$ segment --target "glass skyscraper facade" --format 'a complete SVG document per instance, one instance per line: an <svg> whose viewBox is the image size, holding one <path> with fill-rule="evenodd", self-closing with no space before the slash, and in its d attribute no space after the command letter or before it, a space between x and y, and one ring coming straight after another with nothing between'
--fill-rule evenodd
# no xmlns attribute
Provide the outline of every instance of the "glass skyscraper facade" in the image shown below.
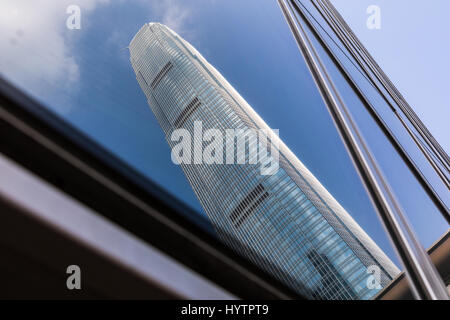
<svg viewBox="0 0 450 320"><path fill-rule="evenodd" d="M398 269L374 242L290 150L284 143L275 137L272 146L279 150L279 168L276 173L262 176L260 164L181 164L184 173L222 241L294 290L310 298L323 299L370 299L399 273ZM156 23L150 23L143 26L129 44L130 58L137 80L171 147L177 144L170 138L173 131L182 127L194 136L194 121L201 121L204 130L217 128L223 132L228 129L257 129L270 130L267 125L215 68L208 63L196 49L166 26ZM379 270L380 286L368 285L373 276L369 270Z"/></svg>

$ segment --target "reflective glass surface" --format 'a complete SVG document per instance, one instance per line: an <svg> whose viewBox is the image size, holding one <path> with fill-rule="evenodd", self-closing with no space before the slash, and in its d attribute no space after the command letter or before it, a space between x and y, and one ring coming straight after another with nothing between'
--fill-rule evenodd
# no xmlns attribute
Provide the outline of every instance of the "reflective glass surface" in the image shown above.
<svg viewBox="0 0 450 320"><path fill-rule="evenodd" d="M381 287L385 287L398 273L402 267L358 176L276 1L240 0L208 1L126 1L81 0L75 5L70 1L24 1L2 0L0 4L0 75L41 102L51 111L119 158L145 178L155 182L195 211L188 218L200 224L248 259L293 289L309 298L340 299L371 299L382 289L368 286L371 274L368 267L379 266ZM415 228L423 246L427 248L448 229L448 225L364 108L361 101L310 29L310 34L338 88L352 112ZM279 168L274 175L261 175L260 165L203 163L196 165L175 164L171 152L177 141L171 139L175 129L184 129L193 134L195 121L201 121L204 129L221 129L270 128L279 130L280 146ZM449 203L448 195L387 107L387 102L369 85L348 55L339 49L338 40L326 26L310 1L301 1L322 27L318 30L339 59L445 201ZM362 22L368 14L361 12Z"/></svg>

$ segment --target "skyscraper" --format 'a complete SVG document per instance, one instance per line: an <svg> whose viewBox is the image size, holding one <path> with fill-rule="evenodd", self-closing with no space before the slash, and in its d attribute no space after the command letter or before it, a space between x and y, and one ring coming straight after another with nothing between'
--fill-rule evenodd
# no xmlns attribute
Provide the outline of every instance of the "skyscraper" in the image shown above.
<svg viewBox="0 0 450 320"><path fill-rule="evenodd" d="M296 291L309 297L320 299L369 299L394 278L399 270L352 218L277 136L270 139L273 148L277 148L279 156L279 167L275 174L261 175L261 164L226 164L208 163L181 164L184 173L222 241ZM257 129L270 130L267 125L215 68L208 63L196 49L166 26L156 23L150 23L143 26L130 43L130 59L139 84L171 147L177 144L171 139L172 131L182 128L194 135L195 122L200 121L204 129ZM373 269L379 274L379 287L371 282Z"/></svg>

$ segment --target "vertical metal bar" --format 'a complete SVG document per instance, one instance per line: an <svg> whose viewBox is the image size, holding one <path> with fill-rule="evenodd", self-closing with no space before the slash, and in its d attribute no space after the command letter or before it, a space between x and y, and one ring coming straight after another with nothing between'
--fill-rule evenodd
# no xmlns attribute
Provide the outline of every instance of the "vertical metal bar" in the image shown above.
<svg viewBox="0 0 450 320"><path fill-rule="evenodd" d="M359 46L356 38L350 32L347 28L342 27L343 21L337 17L334 9L329 1L322 2L319 0L311 0L316 9L317 9L333 31L335 32L360 66L383 97L384 95L365 67L362 65L362 61L366 63L370 70L380 82L385 89L398 105L402 104L402 101L395 99L395 93L382 74L382 70L378 67L372 64L368 53ZM446 175L436 163L433 158L431 151L425 148L398 112L386 98L386 102L391 105L393 112L416 145L448 189L450 189L450 181ZM448 170L446 163L441 161L441 164ZM417 132L422 135L420 131L416 128ZM438 158L439 154L433 154ZM353 52L351 47L355 50Z"/></svg>
<svg viewBox="0 0 450 320"><path fill-rule="evenodd" d="M389 140L414 176L420 184L446 220L450 223L450 216L448 208L437 192L412 159L374 108L357 85L353 85L353 90L358 90L360 97L363 101L367 109L377 124ZM409 135L416 143L419 148L440 177L447 188L449 188L448 180L439 167L435 167L436 163L429 157L430 153L424 151L422 143L417 138L415 134L405 122L400 114L389 99L385 95L382 90L374 80L371 75L357 56L358 50L354 43L348 44L352 40L347 38L342 33L344 32L342 27L338 25L338 20L331 24L330 18L323 6L318 7L319 0L311 0L316 9L322 16L346 47L348 51L355 60L369 82L377 91L391 108L394 114L406 130ZM323 38L309 19L305 15L305 21L311 29L313 29L319 40L328 52L341 71L353 82L351 77L342 64L333 53ZM310 16L311 14L300 1L300 4ZM359 54L358 54L361 59L366 60ZM316 24L320 22L315 19ZM354 52L352 51L353 46Z"/></svg>
<svg viewBox="0 0 450 320"><path fill-rule="evenodd" d="M450 169L450 159L448 155L434 138L420 119L415 113L390 80L366 49L355 35L342 17L329 0L321 0L340 25L341 29L345 30L349 37L366 58L362 58L371 69L402 111L403 113L429 147L434 155L447 171Z"/></svg>
<svg viewBox="0 0 450 320"><path fill-rule="evenodd" d="M336 126L343 141L370 197L405 267L410 279L413 291L417 298L424 299L448 299L448 295L440 277L409 226L403 213L379 167L371 153L356 124L353 120L346 106L303 27L294 11L301 16L303 14L294 0L277 0L302 54ZM400 216L400 221L396 218Z"/></svg>

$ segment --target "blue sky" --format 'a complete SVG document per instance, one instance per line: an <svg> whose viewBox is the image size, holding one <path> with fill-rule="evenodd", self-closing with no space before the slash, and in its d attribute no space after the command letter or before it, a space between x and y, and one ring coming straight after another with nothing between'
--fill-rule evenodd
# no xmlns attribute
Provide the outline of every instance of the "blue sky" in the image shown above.
<svg viewBox="0 0 450 320"><path fill-rule="evenodd" d="M42 6L25 5L8 0L0 5L0 12L9 12L7 24L0 27L0 43L4 49L0 55L0 69L4 75L45 103L50 108L131 165L203 214L202 210L180 168L171 163L170 151L162 132L147 105L129 62L126 47L134 35L145 22L155 21L165 23L194 45L211 64L215 66L272 128L279 129L281 138L387 254L393 257L393 251L375 214L304 63L276 2L271 0L183 1L128 1L86 0L78 1L82 10L82 30L68 30L65 26L65 8L75 1L35 1ZM370 5L380 3L382 10L382 30L376 31L365 30L365 0L335 0L345 17L397 85L443 144L448 147L449 130L443 123L449 118L448 93L445 79L450 70L448 41L443 41L449 28L434 21L449 8L447 0L433 0L433 6L427 5L427 21L433 21L429 26L422 20L408 28L414 14L420 16L421 9L410 5L413 1L396 0L404 6L389 4L396 1L370 1ZM428 246L449 227L400 167L397 158L375 134L371 138L383 164L424 245ZM419 39L426 40L427 46L417 45ZM430 29L436 32L436 36L429 36Z"/></svg>

